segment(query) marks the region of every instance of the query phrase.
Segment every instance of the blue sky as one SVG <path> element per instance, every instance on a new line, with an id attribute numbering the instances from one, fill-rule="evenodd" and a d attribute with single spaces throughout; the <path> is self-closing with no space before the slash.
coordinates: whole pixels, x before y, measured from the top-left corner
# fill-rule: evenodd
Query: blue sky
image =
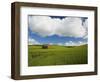
<path id="1" fill-rule="evenodd" d="M 67 45 L 65 44 L 69 45 L 72 44 L 76 45 L 81 44 L 87 44 L 87 25 L 85 24 L 88 19 L 87 17 L 73 17 L 57 16 L 45 16 L 47 17 L 43 16 L 29 16 L 28 31 L 28 36 L 30 40 L 31 44 L 52 44 L 50 43 L 54 44 L 58 44 Z M 82 23 L 80 24 L 78 26 L 78 23 Z M 78 31 L 77 31 L 76 29 L 78 29 Z M 81 31 L 83 32 L 78 32 Z M 74 30 L 75 27 L 75 31 Z M 60 23 L 62 24 L 59 24 Z M 59 27 L 60 26 L 62 27 Z"/>

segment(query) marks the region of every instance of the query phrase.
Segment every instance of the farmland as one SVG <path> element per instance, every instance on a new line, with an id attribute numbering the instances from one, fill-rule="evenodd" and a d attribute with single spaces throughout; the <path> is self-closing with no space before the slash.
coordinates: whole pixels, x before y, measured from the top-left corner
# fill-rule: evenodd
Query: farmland
<path id="1" fill-rule="evenodd" d="M 74 64 L 72 65 L 81 64 L 87 64 L 88 62 L 87 58 L 88 60 L 87 47 L 89 46 L 85 45 L 79 46 L 74 46 L 70 47 L 66 46 L 50 45 L 47 49 L 43 49 L 42 46 L 43 45 L 28 45 L 28 66 L 43 66 L 58 65 L 70 65 Z"/>

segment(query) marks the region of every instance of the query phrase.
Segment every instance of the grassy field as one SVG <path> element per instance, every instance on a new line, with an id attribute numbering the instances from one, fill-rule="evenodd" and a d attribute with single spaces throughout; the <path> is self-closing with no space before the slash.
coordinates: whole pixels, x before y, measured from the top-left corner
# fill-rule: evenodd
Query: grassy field
<path id="1" fill-rule="evenodd" d="M 87 50 L 87 45 L 73 47 L 61 46 L 56 46 L 58 45 L 52 46 L 54 45 L 48 47 L 50 48 L 47 49 L 42 49 L 42 46 L 40 45 L 29 45 L 28 48 L 28 66 L 41 66 L 56 65 L 64 65 L 79 64 L 86 64 L 88 63 L 87 60 L 88 62 L 87 57 L 88 59 Z"/>

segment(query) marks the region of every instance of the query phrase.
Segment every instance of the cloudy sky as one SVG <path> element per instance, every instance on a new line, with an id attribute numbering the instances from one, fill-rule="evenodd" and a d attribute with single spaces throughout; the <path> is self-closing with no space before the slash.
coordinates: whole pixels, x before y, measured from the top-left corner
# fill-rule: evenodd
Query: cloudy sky
<path id="1" fill-rule="evenodd" d="M 70 46 L 68 45 L 76 45 L 74 46 L 80 45 L 87 44 L 87 38 L 88 32 L 87 34 L 88 28 L 88 18 L 86 17 L 75 17 L 65 16 L 67 17 L 63 16 L 37 16 L 29 15 L 28 18 L 28 33 L 29 41 L 29 45 L 40 44 L 51 44 L 64 45 L 68 46 L 66 45 Z"/>

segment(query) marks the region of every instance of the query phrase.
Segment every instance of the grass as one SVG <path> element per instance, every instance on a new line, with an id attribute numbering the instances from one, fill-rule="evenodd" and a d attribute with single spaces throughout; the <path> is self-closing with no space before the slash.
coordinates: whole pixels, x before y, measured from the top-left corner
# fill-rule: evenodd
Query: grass
<path id="1" fill-rule="evenodd" d="M 87 64 L 88 55 L 87 54 L 87 45 L 71 47 L 63 46 L 52 45 L 48 47 L 50 48 L 46 49 L 42 49 L 42 46 L 40 45 L 28 45 L 28 66 L 41 66 L 56 65 L 64 65 L 79 64 Z"/>

